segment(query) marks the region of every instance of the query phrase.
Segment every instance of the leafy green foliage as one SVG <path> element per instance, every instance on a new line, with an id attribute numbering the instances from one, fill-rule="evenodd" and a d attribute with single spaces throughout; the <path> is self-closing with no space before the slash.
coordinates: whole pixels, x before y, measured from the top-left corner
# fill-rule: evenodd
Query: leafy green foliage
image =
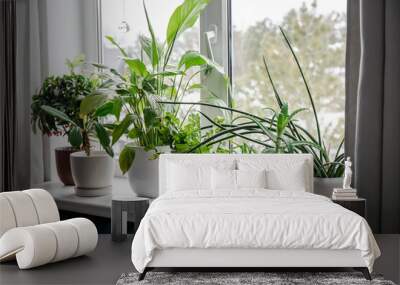
<path id="1" fill-rule="evenodd" d="M 100 143 L 108 154 L 109 154 L 112 158 L 114 154 L 111 146 L 110 143 L 109 133 L 106 130 L 103 125 L 98 122 L 95 122 L 94 125 L 97 137 L 98 138 Z"/>
<path id="2" fill-rule="evenodd" d="M 177 151 L 175 152 L 184 153 L 189 152 L 192 148 L 199 144 L 203 140 L 200 125 L 200 116 L 197 112 L 192 114 L 190 114 L 185 125 L 179 128 L 180 121 L 175 118 L 175 122 L 171 120 L 171 125 L 175 126 L 173 134 L 173 148 Z M 204 145 L 194 151 L 197 153 L 208 153 L 211 151 L 211 147 Z M 209 136 L 208 132 L 205 136 Z"/>
<path id="3" fill-rule="evenodd" d="M 122 172 L 122 173 L 126 173 L 128 171 L 132 164 L 135 158 L 135 146 L 133 146 L 129 144 L 125 145 L 120 154 L 119 159 L 119 165 Z"/>
<path id="4" fill-rule="evenodd" d="M 71 74 L 74 74 L 75 72 L 75 68 L 81 66 L 85 61 L 85 56 L 82 54 L 78 55 L 78 56 L 71 60 L 70 59 L 66 59 L 65 63 L 69 69 Z"/>
<path id="5" fill-rule="evenodd" d="M 75 126 L 73 127 L 72 127 L 68 134 L 68 140 L 72 147 L 73 146 L 75 149 L 79 149 L 83 141 L 82 135 L 80 131 L 80 128 L 76 126 Z"/>
<path id="6" fill-rule="evenodd" d="M 123 134 L 127 132 L 129 127 L 131 124 L 133 120 L 133 116 L 131 114 L 127 114 L 123 120 L 118 124 L 116 124 L 114 130 L 113 128 L 112 137 L 112 144 L 115 144 L 120 138 Z"/>
<path id="7" fill-rule="evenodd" d="M 295 51 L 286 33 L 285 33 L 281 27 L 280 31 L 285 43 L 286 43 L 291 56 L 293 57 L 301 79 L 304 84 L 314 117 L 316 130 L 314 132 L 311 127 L 305 128 L 301 126 L 293 120 L 294 116 L 304 110 L 303 108 L 297 110 L 290 114 L 288 106 L 280 94 L 274 80 L 272 78 L 270 70 L 265 57 L 263 62 L 266 72 L 268 82 L 269 81 L 276 103 L 279 107 L 279 112 L 267 107 L 267 109 L 272 110 L 272 116 L 259 116 L 255 114 L 232 108 L 229 108 L 212 104 L 200 103 L 164 102 L 170 104 L 183 104 L 198 105 L 221 109 L 233 112 L 234 118 L 230 124 L 221 124 L 210 118 L 206 115 L 202 114 L 211 124 L 219 128 L 218 132 L 203 140 L 189 151 L 194 153 L 199 147 L 215 145 L 227 140 L 240 139 L 259 146 L 267 153 L 273 152 L 300 153 L 309 153 L 313 155 L 314 159 L 314 175 L 317 177 L 340 177 L 343 173 L 344 169 L 343 165 L 344 159 L 344 155 L 342 151 L 343 143 L 342 139 L 332 161 L 321 134 L 318 115 L 310 87 L 306 79 L 305 73 L 301 66 Z M 238 149 L 248 151 L 249 149 L 243 146 Z M 317 134 L 316 139 L 313 134 Z"/>
<path id="8" fill-rule="evenodd" d="M 158 66 L 160 60 L 160 56 L 162 53 L 160 48 L 157 42 L 152 25 L 150 21 L 149 17 L 145 3 L 145 1 L 143 1 L 143 5 L 148 26 L 148 30 L 149 30 L 151 36 L 151 40 L 143 40 L 146 38 L 143 38 L 142 45 L 143 50 L 144 50 L 150 59 L 153 67 L 154 68 Z"/>
<path id="9" fill-rule="evenodd" d="M 170 62 L 171 55 L 174 51 L 175 44 L 180 35 L 192 27 L 198 19 L 202 10 L 206 7 L 208 0 L 186 0 L 174 10 L 169 20 L 166 33 L 167 37 L 165 43 L 159 43 L 154 32 L 145 3 L 143 5 L 149 33 L 149 37 L 143 36 L 139 37 L 140 49 L 140 58 L 133 58 L 111 37 L 106 38 L 119 49 L 126 66 L 125 71 L 121 74 L 112 69 L 108 69 L 101 65 L 102 77 L 111 79 L 115 91 L 112 98 L 96 111 L 102 116 L 113 115 L 115 120 L 108 126 L 112 133 L 112 145 L 125 135 L 132 141 L 120 154 L 120 167 L 123 172 L 128 170 L 134 159 L 133 145 L 144 147 L 144 149 L 154 151 L 158 155 L 157 147 L 166 145 L 177 151 L 188 149 L 201 141 L 201 134 L 198 123 L 194 128 L 195 119 L 189 114 L 191 110 L 182 110 L 179 105 L 167 106 L 159 103 L 166 99 L 180 102 L 190 90 L 191 82 L 200 78 L 200 75 L 214 70 L 225 79 L 222 68 L 197 52 L 193 51 L 183 51 L 176 64 Z M 122 109 L 125 114 L 124 120 L 120 121 L 119 117 Z M 198 148 L 202 151 L 209 148 Z"/>
<path id="10" fill-rule="evenodd" d="M 88 156 L 91 151 L 91 139 L 97 139 L 108 154 L 113 157 L 113 152 L 108 132 L 99 121 L 100 117 L 106 116 L 109 112 L 114 113 L 119 116 L 120 111 L 115 106 L 115 102 L 107 102 L 107 95 L 98 93 L 98 91 L 108 86 L 108 82 L 104 82 L 94 75 L 88 76 L 72 73 L 74 74 L 57 77 L 50 77 L 45 80 L 39 94 L 33 96 L 32 111 L 32 124 L 35 131 L 37 124 L 42 132 L 49 135 L 52 133 L 68 135 L 68 141 L 74 148 L 84 150 Z M 77 59 L 67 62 L 72 72 L 74 67 L 83 60 L 80 56 Z"/>
<path id="11" fill-rule="evenodd" d="M 209 0 L 185 0 L 181 5 L 176 8 L 169 20 L 167 30 L 167 35 L 166 37 L 168 46 L 173 46 L 176 39 L 185 31 L 193 26 L 197 21 L 202 11 L 208 4 Z"/>
<path id="12" fill-rule="evenodd" d="M 67 74 L 62 76 L 51 76 L 45 79 L 39 92 L 32 97 L 31 112 L 31 119 L 32 127 L 34 132 L 36 132 L 38 127 L 42 133 L 48 135 L 63 135 L 67 134 L 71 126 L 71 124 L 80 126 L 82 125 L 82 121 L 79 115 L 80 106 L 82 99 L 91 94 L 96 87 L 93 81 L 89 78 L 80 74 Z M 65 117 L 56 116 L 46 111 L 44 106 L 49 106 L 56 110 L 52 113 L 59 111 L 67 116 Z"/>
<path id="13" fill-rule="evenodd" d="M 107 95 L 101 94 L 97 94 L 99 95 L 91 95 L 84 98 L 81 103 L 80 108 L 80 115 L 83 116 L 87 115 L 93 112 L 105 103 L 107 99 Z"/>

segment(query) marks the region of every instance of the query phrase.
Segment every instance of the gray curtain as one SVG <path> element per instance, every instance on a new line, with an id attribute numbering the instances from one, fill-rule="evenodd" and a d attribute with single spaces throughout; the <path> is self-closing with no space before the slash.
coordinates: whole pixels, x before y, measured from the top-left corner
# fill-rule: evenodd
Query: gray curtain
<path id="1" fill-rule="evenodd" d="M 355 160 L 355 182 L 359 195 L 367 199 L 367 219 L 374 232 L 381 233 L 400 233 L 400 150 L 399 146 L 400 134 L 400 0 L 361 0 L 358 10 L 360 21 L 359 35 L 350 35 L 349 41 L 361 40 L 360 62 L 358 71 L 358 90 L 354 95 L 349 88 L 346 95 L 350 96 L 346 102 L 346 124 L 353 123 L 353 131 L 348 130 L 347 144 L 353 141 Z M 354 74 L 351 69 L 347 75 L 348 86 L 354 86 Z M 356 62 L 355 55 L 350 54 L 347 60 L 347 67 L 351 66 L 350 61 Z M 345 151 L 351 151 L 352 146 L 348 145 Z M 348 12 L 355 13 L 355 9 Z M 354 23 L 348 21 L 348 25 Z"/>
<path id="2" fill-rule="evenodd" d="M 0 181 L 0 191 L 8 191 L 25 189 L 43 182 L 46 177 L 46 168 L 44 162 L 49 149 L 41 135 L 32 135 L 30 123 L 30 112 L 31 97 L 40 86 L 41 81 L 41 66 L 39 17 L 38 0 L 7 0 L 0 1 L 1 13 L 0 52 L 1 56 L 0 97 L 0 122 L 1 126 L 0 141 L 1 150 Z"/>
<path id="3" fill-rule="evenodd" d="M 5 1 L 0 1 L 0 145 L 1 151 L 0 156 L 0 191 L 10 190 L 15 188 L 15 182 L 14 178 L 15 170 L 15 156 L 16 126 L 15 122 L 16 114 L 16 76 L 15 69 L 16 53 L 16 1 L 7 0 Z"/>
<path id="4" fill-rule="evenodd" d="M 354 160 L 355 136 L 356 124 L 357 102 L 358 83 L 359 79 L 360 58 L 361 47 L 360 42 L 360 0 L 347 0 L 347 30 L 346 53 L 346 66 L 345 70 L 346 74 L 345 88 L 346 92 L 345 101 L 345 150 L 346 156 L 350 156 Z M 354 174 L 355 176 L 355 169 Z"/>

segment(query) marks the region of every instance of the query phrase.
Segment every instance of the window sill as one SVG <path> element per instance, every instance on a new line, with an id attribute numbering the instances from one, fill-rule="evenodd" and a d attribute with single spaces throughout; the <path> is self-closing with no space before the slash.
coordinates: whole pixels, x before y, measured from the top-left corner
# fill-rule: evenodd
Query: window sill
<path id="1" fill-rule="evenodd" d="M 136 197 L 130 187 L 128 179 L 121 177 L 115 177 L 113 181 L 112 190 L 112 194 L 95 197 L 81 197 L 74 194 L 74 186 L 65 186 L 60 182 L 56 182 L 52 181 L 37 185 L 33 188 L 41 188 L 47 190 L 52 195 L 55 200 L 59 210 L 74 212 L 84 214 L 108 218 L 111 218 L 111 212 L 112 196 L 121 196 Z"/>

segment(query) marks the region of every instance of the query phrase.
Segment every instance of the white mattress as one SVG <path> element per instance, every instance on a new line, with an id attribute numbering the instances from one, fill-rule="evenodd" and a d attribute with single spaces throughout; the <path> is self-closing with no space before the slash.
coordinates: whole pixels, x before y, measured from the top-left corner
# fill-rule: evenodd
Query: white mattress
<path id="1" fill-rule="evenodd" d="M 212 192 L 202 191 L 187 191 L 166 193 L 153 202 L 139 227 L 132 244 L 132 262 L 138 271 L 142 272 L 153 258 L 155 250 L 174 248 L 196 248 L 200 249 L 215 248 L 278 249 L 308 249 L 359 250 L 366 265 L 371 272 L 374 260 L 381 254 L 366 220 L 358 215 L 332 202 L 328 198 L 309 193 L 296 191 L 282 191 L 259 189 L 247 189 L 249 190 Z"/>

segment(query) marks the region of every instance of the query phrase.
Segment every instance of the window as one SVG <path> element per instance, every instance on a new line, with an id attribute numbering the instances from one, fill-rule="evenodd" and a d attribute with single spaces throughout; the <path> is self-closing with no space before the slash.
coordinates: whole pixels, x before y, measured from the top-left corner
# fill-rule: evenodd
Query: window
<path id="1" fill-rule="evenodd" d="M 143 7 L 143 2 L 138 0 L 116 0 L 112 1 L 101 1 L 102 38 L 103 63 L 108 66 L 120 69 L 122 68 L 122 61 L 119 59 L 120 55 L 118 49 L 105 39 L 105 36 L 113 36 L 116 41 L 124 48 L 125 48 L 132 57 L 140 57 L 139 50 L 139 35 L 149 36 L 146 20 Z M 168 22 L 170 16 L 174 10 L 182 1 L 178 0 L 145 0 L 146 6 L 154 31 L 159 42 L 165 41 L 166 29 Z M 175 48 L 175 54 L 185 50 L 199 50 L 199 22 L 194 27 L 181 36 Z"/>
<path id="2" fill-rule="evenodd" d="M 265 56 L 274 82 L 279 93 L 288 104 L 290 110 L 305 107 L 311 111 L 300 114 L 298 118 L 307 130 L 315 130 L 315 124 L 304 84 L 302 82 L 299 71 L 279 30 L 279 25 L 283 28 L 290 40 L 298 57 L 313 95 L 320 120 L 322 134 L 330 150 L 334 152 L 344 135 L 344 119 L 345 85 L 344 81 L 345 65 L 346 11 L 346 0 L 327 1 L 329 0 L 313 1 L 284 0 L 276 1 L 254 0 L 250 1 L 236 0 L 231 0 L 231 8 L 233 60 L 233 98 L 237 108 L 252 112 L 261 116 L 266 111 L 262 108 L 269 107 L 277 108 L 271 85 L 268 80 L 263 61 L 263 56 Z"/>
<path id="3" fill-rule="evenodd" d="M 279 25 L 284 29 L 298 57 L 313 96 L 320 121 L 322 134 L 329 150 L 335 151 L 344 135 L 345 67 L 346 10 L 347 0 L 330 1 L 326 0 L 282 0 L 278 1 L 266 0 L 213 0 L 210 4 L 195 27 L 183 35 L 176 52 L 180 52 L 187 49 L 200 50 L 208 56 L 205 33 L 215 29 L 216 39 L 211 42 L 211 48 L 217 62 L 224 66 L 226 71 L 230 70 L 233 89 L 232 94 L 234 107 L 263 116 L 266 107 L 277 108 L 272 88 L 267 76 L 262 57 L 266 58 L 273 80 L 280 95 L 289 105 L 289 109 L 293 110 L 304 107 L 310 109 L 297 117 L 305 128 L 310 131 L 316 130 L 312 112 L 306 89 L 294 60 L 279 30 Z M 133 56 L 139 56 L 139 35 L 148 35 L 142 1 L 136 0 L 101 1 L 102 43 L 103 63 L 118 69 L 122 67 L 118 50 L 104 39 L 104 35 L 111 35 Z M 146 0 L 146 4 L 156 35 L 160 41 L 165 41 L 165 32 L 169 17 L 182 0 Z M 219 82 L 212 82 L 212 91 L 226 98 Z M 191 101 L 200 99 L 200 94 L 196 93 L 190 99 Z M 227 35 L 230 29 L 231 38 Z"/>

